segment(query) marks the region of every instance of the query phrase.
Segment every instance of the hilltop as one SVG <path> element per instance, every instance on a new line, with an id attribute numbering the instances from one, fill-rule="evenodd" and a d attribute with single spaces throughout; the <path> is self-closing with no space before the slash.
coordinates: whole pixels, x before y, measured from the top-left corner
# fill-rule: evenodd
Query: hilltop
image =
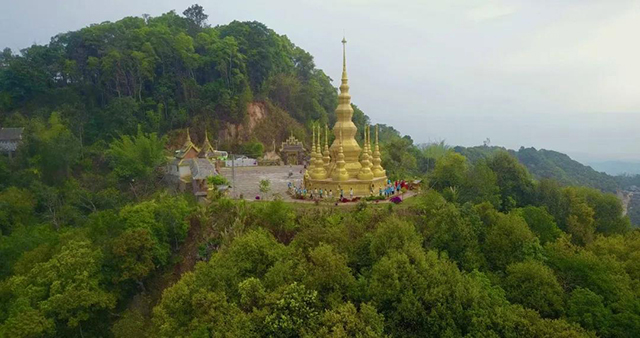
<path id="1" fill-rule="evenodd" d="M 308 144 L 312 124 L 335 122 L 336 91 L 327 75 L 315 67 L 312 56 L 260 22 L 236 22 L 209 28 L 202 7 L 194 5 L 179 15 L 172 11 L 157 17 L 130 17 L 58 35 L 48 45 L 33 45 L 16 55 L 5 49 L 0 59 L 0 124 L 26 128 L 14 157 L 0 155 L 0 337 L 418 337 L 422 336 L 571 337 L 631 337 L 640 335 L 640 271 L 637 261 L 640 238 L 615 195 L 609 179 L 559 153 L 525 148 L 517 152 L 487 147 L 452 149 L 443 143 L 419 146 L 390 126 L 379 126 L 383 164 L 391 179 L 423 178 L 420 194 L 397 205 L 360 202 L 337 208 L 332 201 L 304 204 L 288 203 L 265 193 L 265 201 L 233 201 L 212 188 L 205 203 L 198 203 L 193 195 L 167 190 L 163 169 L 170 151 L 183 142 L 188 127 L 199 143 L 206 130 L 226 149 L 260 151 L 291 131 Z M 367 116 L 354 106 L 357 126 L 367 123 Z M 620 184 L 637 184 L 638 177 L 626 177 Z"/>
<path id="2" fill-rule="evenodd" d="M 462 154 L 473 162 L 482 158 L 486 158 L 499 151 L 507 151 L 517 158 L 538 179 L 554 179 L 564 185 L 572 185 L 585 186 L 598 189 L 607 192 L 615 192 L 622 187 L 615 178 L 603 172 L 596 171 L 592 168 L 572 159 L 567 155 L 562 153 L 550 150 L 521 147 L 518 151 L 510 150 L 501 147 L 489 146 L 479 146 L 475 147 L 455 147 L 454 150 Z"/>

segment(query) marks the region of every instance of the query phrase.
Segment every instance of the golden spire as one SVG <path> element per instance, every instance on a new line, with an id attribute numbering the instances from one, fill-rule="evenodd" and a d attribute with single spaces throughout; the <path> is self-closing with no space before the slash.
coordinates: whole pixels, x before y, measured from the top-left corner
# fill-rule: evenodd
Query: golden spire
<path id="1" fill-rule="evenodd" d="M 376 134 L 375 149 L 373 155 L 373 166 L 372 170 L 375 177 L 383 177 L 386 175 L 386 171 L 382 168 L 381 164 L 381 155 L 379 149 L 379 127 L 380 126 L 376 125 Z"/>
<path id="2" fill-rule="evenodd" d="M 350 104 L 351 104 L 350 100 L 351 96 L 349 95 L 349 91 L 348 78 L 346 66 L 346 44 L 347 42 L 344 36 L 342 41 L 343 47 L 343 68 L 341 82 L 340 90 L 339 99 L 342 98 L 342 100 L 339 100 L 339 104 L 348 104 L 351 109 Z M 353 113 L 353 111 L 350 112 Z"/>
<path id="3" fill-rule="evenodd" d="M 369 145 L 368 144 L 368 127 L 366 123 L 365 124 L 363 127 L 363 154 L 365 154 L 365 152 L 368 156 Z"/>
<path id="4" fill-rule="evenodd" d="M 340 137 L 338 154 L 336 164 L 336 169 L 334 173 L 333 180 L 341 181 L 345 181 L 349 179 L 349 175 L 345 167 L 346 164 L 345 159 L 343 145 L 343 141 L 342 132 L 340 132 Z"/>
<path id="5" fill-rule="evenodd" d="M 363 129 L 364 135 L 363 133 L 363 137 L 364 143 L 363 141 L 364 148 L 362 153 L 361 168 L 358 174 L 358 179 L 363 180 L 370 180 L 374 178 L 374 175 L 371 170 L 371 165 L 369 161 L 369 156 L 367 148 L 367 129 L 366 124 Z"/>
<path id="6" fill-rule="evenodd" d="M 197 152 L 199 153 L 200 151 L 198 147 L 197 147 L 193 144 L 190 135 L 190 131 L 188 127 L 187 129 L 187 138 L 183 147 L 182 152 L 185 153 L 186 153 L 192 148 Z"/>
<path id="7" fill-rule="evenodd" d="M 317 128 L 317 145 L 316 143 L 318 158 L 322 159 L 321 158 L 322 156 L 322 152 L 321 135 L 320 126 L 318 123 Z"/>
<path id="8" fill-rule="evenodd" d="M 343 35 L 342 45 L 343 43 L 343 66 L 342 79 L 344 83 L 344 80 L 347 80 L 346 61 L 346 44 L 347 42 L 345 37 Z"/>
<path id="9" fill-rule="evenodd" d="M 325 167 L 325 164 L 323 159 L 321 141 L 321 133 L 320 126 L 318 123 L 317 128 L 318 133 L 317 152 L 317 158 L 316 162 L 317 164 L 317 168 L 318 178 L 323 179 L 327 178 L 327 171 Z"/>
<path id="10" fill-rule="evenodd" d="M 325 125 L 325 139 L 323 155 L 323 163 L 326 170 L 329 170 L 330 162 L 331 161 L 329 149 L 328 144 L 328 127 L 329 126 Z"/>
<path id="11" fill-rule="evenodd" d="M 367 152 L 370 159 L 373 159 L 372 151 L 371 140 L 370 125 L 368 125 L 367 128 Z M 373 167 L 373 163 L 371 161 L 369 167 L 371 168 Z"/>
<path id="12" fill-rule="evenodd" d="M 345 157 L 345 167 L 351 177 L 356 177 L 361 167 L 359 160 L 361 149 L 355 138 L 357 132 L 357 128 L 352 120 L 354 111 L 351 105 L 351 96 L 349 93 L 349 88 L 346 64 L 346 39 L 343 38 L 343 69 L 339 95 L 338 96 L 338 105 L 335 111 L 337 119 L 333 129 L 335 139 L 330 149 L 333 158 L 337 157 L 338 150 L 340 142 L 338 140 L 341 133 L 343 136 L 342 142 L 343 148 L 343 153 Z"/>
<path id="13" fill-rule="evenodd" d="M 215 150 L 211 144 L 208 138 L 208 133 L 206 127 L 205 129 L 205 139 L 202 145 L 200 152 L 199 151 L 199 156 L 203 156 L 207 158 L 208 158 L 213 155 L 213 153 Z"/>
<path id="14" fill-rule="evenodd" d="M 308 170 L 311 174 L 314 172 L 316 163 L 316 156 L 315 137 L 315 129 L 313 126 L 312 131 L 312 140 L 310 158 Z"/>
<path id="15" fill-rule="evenodd" d="M 185 145 L 191 145 L 193 144 L 190 136 L 190 130 L 191 129 L 187 128 L 187 139 Z"/>
<path id="16" fill-rule="evenodd" d="M 321 138 L 320 140 L 321 135 L 319 126 L 313 125 L 314 134 L 314 139 L 315 147 L 314 151 L 315 157 L 313 160 L 314 162 L 314 168 L 310 175 L 313 179 L 325 179 L 327 176 L 327 172 L 324 166 L 321 151 Z M 317 133 L 315 132 L 317 128 Z M 317 136 L 317 141 L 315 138 Z"/>

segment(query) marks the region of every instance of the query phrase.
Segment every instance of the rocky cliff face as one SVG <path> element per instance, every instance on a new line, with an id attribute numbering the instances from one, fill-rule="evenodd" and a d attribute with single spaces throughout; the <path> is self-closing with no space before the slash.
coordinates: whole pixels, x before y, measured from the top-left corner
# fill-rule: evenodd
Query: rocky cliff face
<path id="1" fill-rule="evenodd" d="M 269 115 L 266 105 L 262 102 L 252 102 L 247 105 L 247 117 L 243 123 L 237 124 L 226 123 L 218 132 L 218 138 L 220 142 L 239 143 L 248 141 L 251 137 L 257 125 Z"/>

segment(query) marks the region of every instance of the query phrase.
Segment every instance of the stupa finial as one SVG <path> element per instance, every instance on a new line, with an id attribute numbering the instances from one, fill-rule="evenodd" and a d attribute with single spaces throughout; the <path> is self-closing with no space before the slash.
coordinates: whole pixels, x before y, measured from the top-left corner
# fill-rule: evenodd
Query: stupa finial
<path id="1" fill-rule="evenodd" d="M 323 158 L 322 150 L 321 145 L 321 133 L 319 124 L 313 124 L 314 133 L 317 128 L 317 133 L 316 135 L 317 139 L 315 142 L 315 158 L 313 159 L 315 162 L 315 166 L 314 170 L 311 174 L 311 177 L 315 179 L 325 179 L 327 176 L 327 172 L 325 168 L 325 164 Z"/>
<path id="2" fill-rule="evenodd" d="M 322 151 L 321 132 L 319 122 L 316 127 L 317 127 L 317 136 L 318 140 L 317 145 L 317 152 L 319 157 L 321 156 L 322 152 Z"/>
<path id="3" fill-rule="evenodd" d="M 346 163 L 344 154 L 343 143 L 342 131 L 340 131 L 340 135 L 338 152 L 336 164 L 336 169 L 332 178 L 337 181 L 345 181 L 349 179 L 349 175 L 345 167 Z"/>
<path id="4" fill-rule="evenodd" d="M 381 154 L 379 148 L 379 125 L 376 125 L 376 134 L 375 149 L 373 153 L 373 166 L 372 170 L 375 177 L 382 177 L 386 176 L 386 171 L 382 168 L 381 163 Z"/>
<path id="5" fill-rule="evenodd" d="M 343 36 L 342 42 L 343 46 L 343 78 L 347 77 L 346 76 L 346 44 L 347 42 L 345 37 Z"/>
<path id="6" fill-rule="evenodd" d="M 328 127 L 325 123 L 325 147 L 328 147 Z"/>
<path id="7" fill-rule="evenodd" d="M 370 125 L 368 125 L 367 128 L 368 141 L 367 142 L 367 152 L 370 159 L 372 160 L 373 158 L 372 148 L 371 135 Z M 371 169 L 373 167 L 373 163 L 371 162 L 370 161 L 370 165 Z"/>
<path id="8" fill-rule="evenodd" d="M 328 127 L 325 123 L 325 140 L 323 152 L 323 164 L 326 170 L 329 170 L 330 162 L 331 162 L 330 153 L 328 145 Z"/>
<path id="9" fill-rule="evenodd" d="M 371 164 L 369 160 L 369 156 L 367 144 L 367 138 L 368 140 L 367 131 L 367 127 L 366 123 L 363 127 L 363 147 L 361 163 L 361 168 L 358 174 L 358 179 L 363 180 L 370 180 L 374 178 L 374 175 L 371 170 Z"/>
<path id="10" fill-rule="evenodd" d="M 315 170 L 316 162 L 316 156 L 315 137 L 315 127 L 312 127 L 312 140 L 310 158 L 308 171 L 309 171 L 312 175 Z"/>

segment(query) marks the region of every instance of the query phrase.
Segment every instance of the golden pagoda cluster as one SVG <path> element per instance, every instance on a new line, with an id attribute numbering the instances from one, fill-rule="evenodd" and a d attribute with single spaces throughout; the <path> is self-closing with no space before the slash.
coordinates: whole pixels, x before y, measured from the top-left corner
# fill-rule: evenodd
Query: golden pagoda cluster
<path id="1" fill-rule="evenodd" d="M 320 126 L 314 126 L 312 134 L 311 159 L 304 177 L 304 184 L 307 189 L 322 189 L 326 191 L 332 190 L 339 194 L 340 190 L 347 192 L 353 189 L 354 196 L 368 196 L 372 194 L 378 194 L 379 189 L 384 189 L 387 182 L 386 172 L 382 167 L 378 139 L 378 129 L 376 125 L 376 134 L 375 143 L 372 147 L 370 126 L 365 126 L 363 133 L 363 145 L 362 149 L 355 139 L 357 128 L 352 120 L 353 113 L 346 69 L 346 40 L 343 38 L 343 69 L 340 90 L 336 112 L 337 120 L 333 128 L 334 140 L 330 148 L 328 144 L 328 126 L 324 127 L 324 143 L 322 143 L 322 132 Z"/>

